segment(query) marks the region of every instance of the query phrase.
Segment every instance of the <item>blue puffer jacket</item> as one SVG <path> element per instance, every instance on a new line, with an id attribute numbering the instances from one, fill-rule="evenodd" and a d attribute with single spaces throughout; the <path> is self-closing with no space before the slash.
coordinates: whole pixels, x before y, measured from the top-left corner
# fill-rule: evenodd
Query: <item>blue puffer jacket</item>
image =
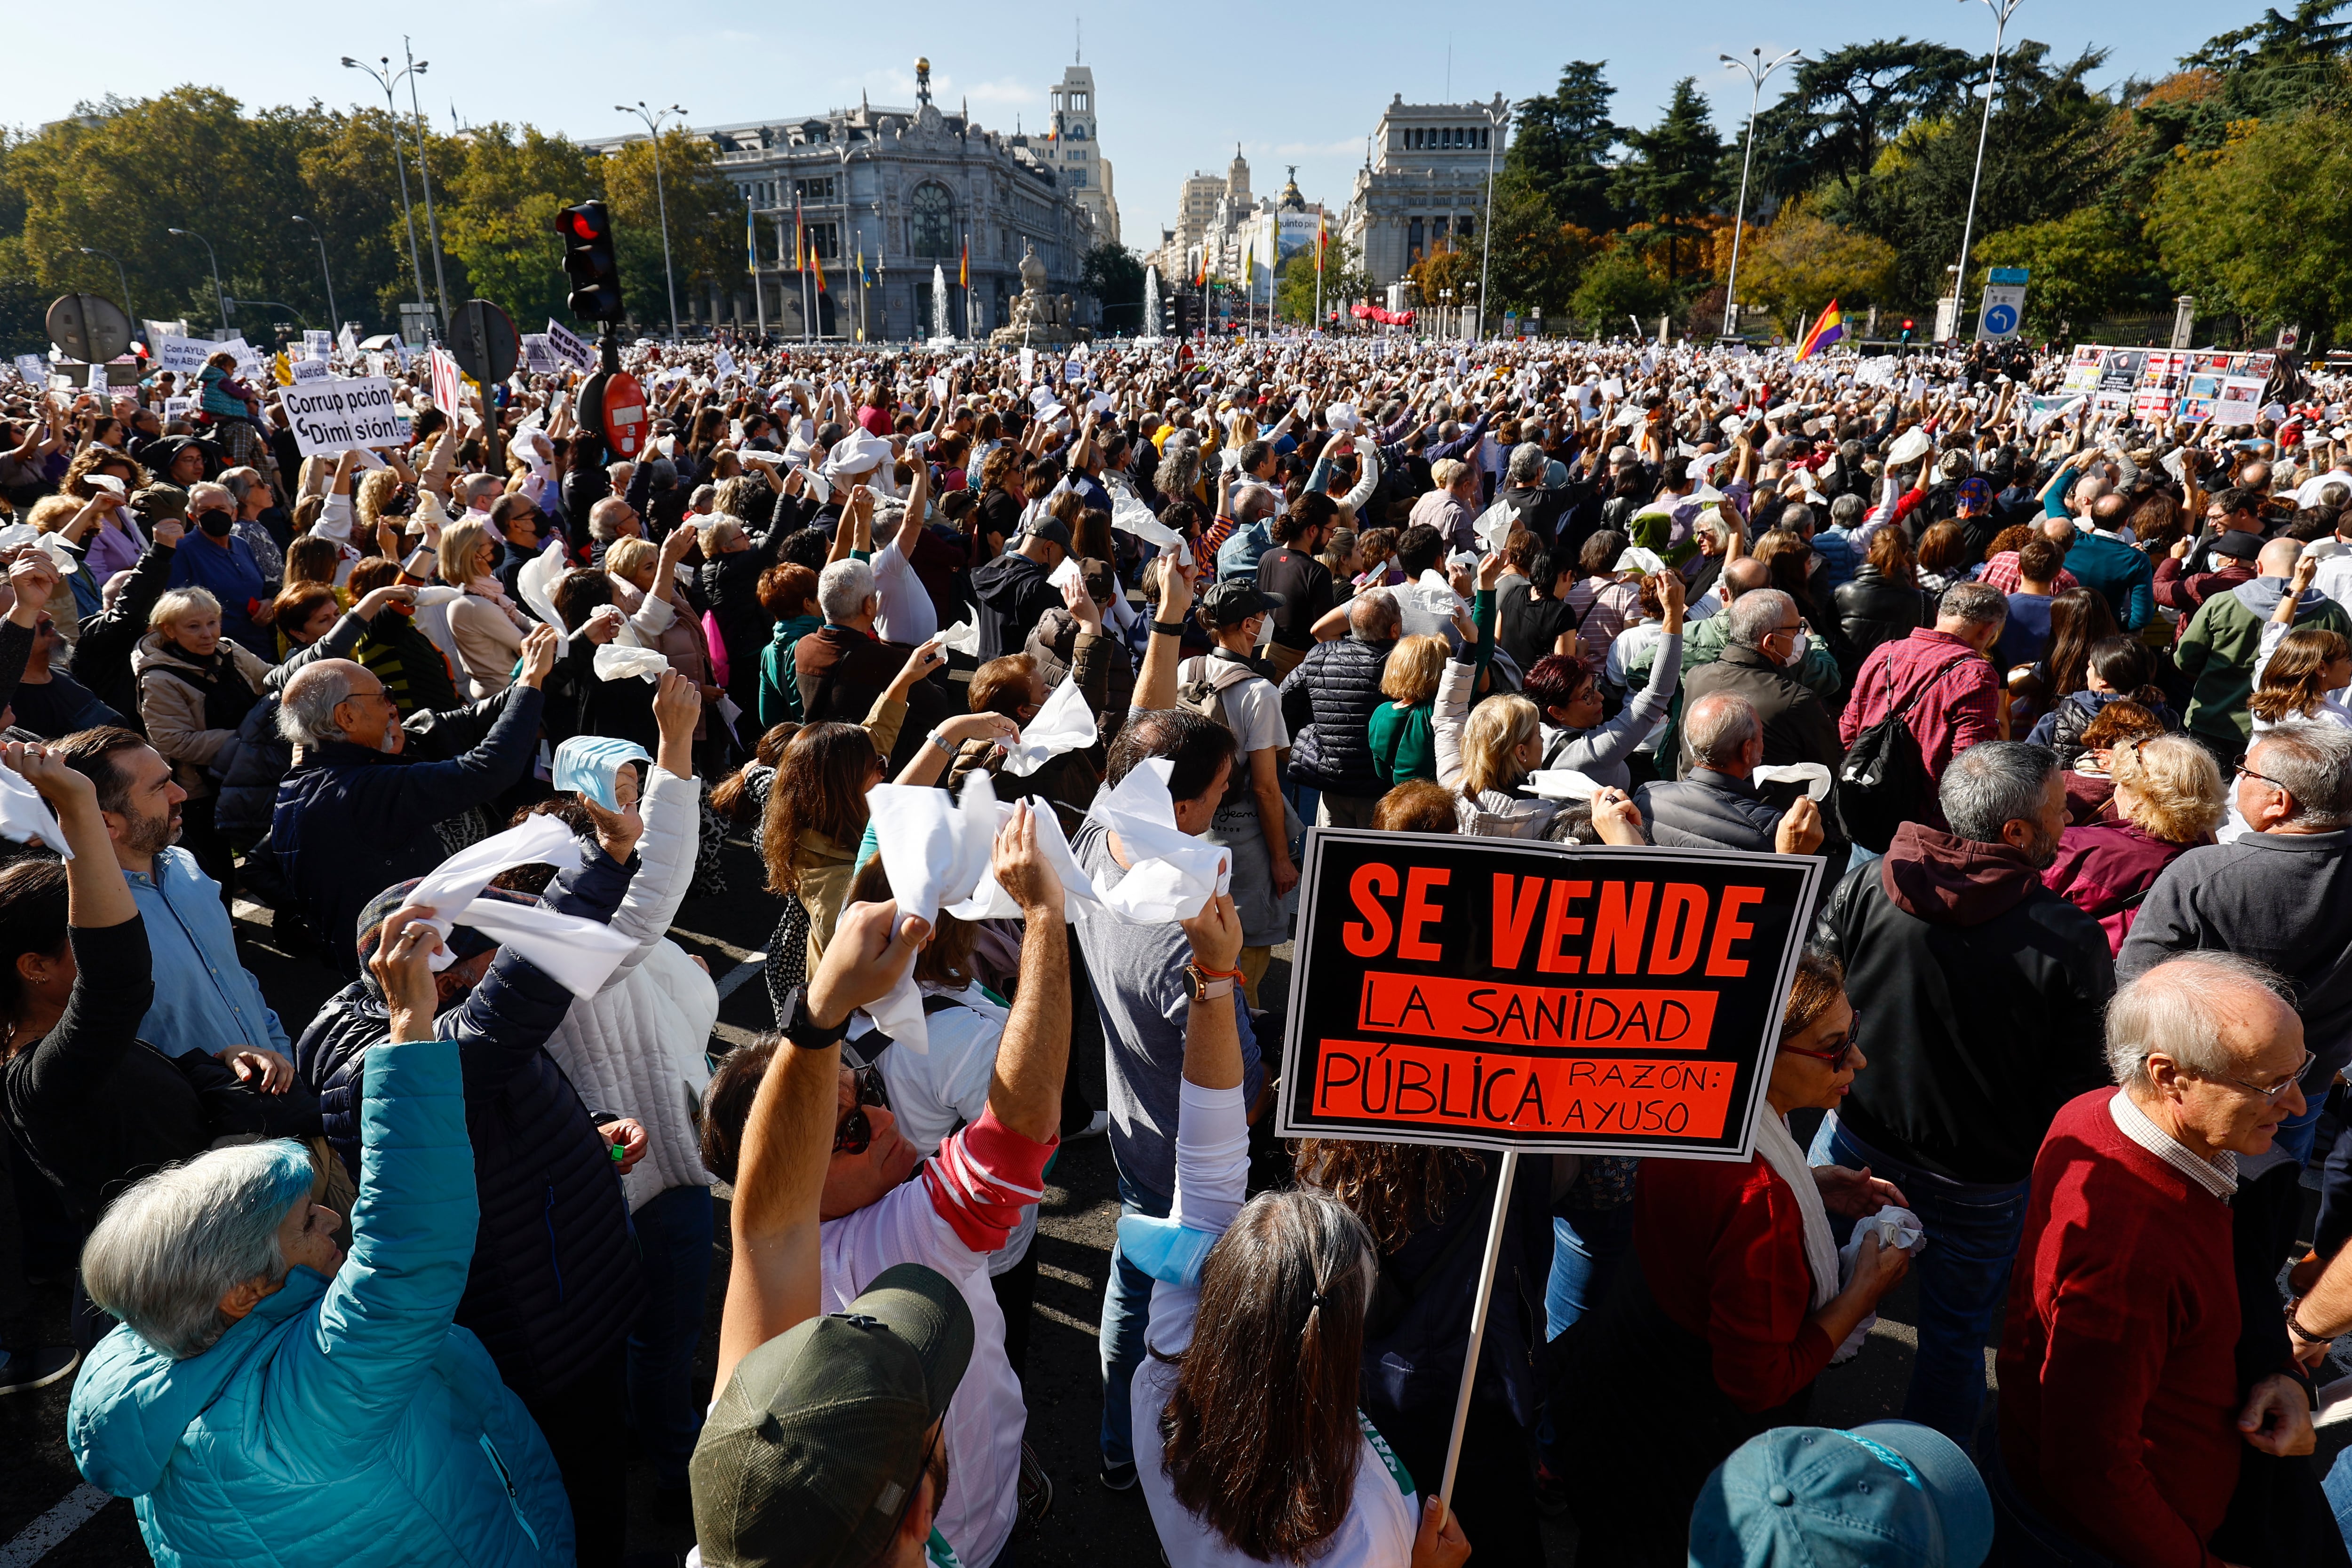
<path id="1" fill-rule="evenodd" d="M 289 889 L 338 969 L 348 977 L 360 972 L 355 948 L 357 915 L 377 894 L 397 883 L 427 873 L 448 853 L 433 824 L 494 799 L 519 779 L 534 749 L 544 701 L 539 689 L 524 686 L 513 694 L 480 744 L 450 761 L 418 760 L 410 751 L 384 755 L 340 739 L 306 750 L 302 762 L 279 783 L 269 835 Z"/>
<path id="2" fill-rule="evenodd" d="M 543 1045 L 572 1008 L 572 994 L 510 949 L 502 949 L 483 981 L 441 1018 L 438 1031 L 460 1042 L 467 1115 L 480 1200 L 478 1239 L 456 1321 L 478 1335 L 509 1386 L 530 1398 L 562 1389 L 620 1344 L 641 1301 L 642 1283 L 621 1183 L 588 1109 Z M 349 986 L 320 1009 L 294 1048 L 298 1074 L 319 1095 L 326 1138 L 354 1175 L 361 1169 L 363 1066 L 389 1032 L 386 1007 L 370 979 Z M 635 873 L 590 843 L 583 868 L 551 885 L 548 903 L 562 913 L 609 923 Z"/>
<path id="3" fill-rule="evenodd" d="M 104 1339 L 80 1372 L 68 1412 L 68 1441 L 83 1476 L 111 1493 L 132 1498 L 145 1544 L 161 1568 L 197 1564 L 340 1564 L 560 1565 L 574 1561 L 573 1526 L 559 1473 L 543 1437 L 472 1333 L 451 1325 L 475 1240 L 477 1205 L 457 1043 L 439 1040 L 374 1047 L 361 1117 L 364 1155 L 352 1254 L 331 1281 L 300 1268 L 203 1354 L 173 1362 L 124 1325 Z"/>

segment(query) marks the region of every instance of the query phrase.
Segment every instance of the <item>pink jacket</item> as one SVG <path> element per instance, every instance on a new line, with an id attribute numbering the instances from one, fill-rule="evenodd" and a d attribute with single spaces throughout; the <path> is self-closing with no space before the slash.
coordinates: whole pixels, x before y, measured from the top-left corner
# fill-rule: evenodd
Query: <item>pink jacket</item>
<path id="1" fill-rule="evenodd" d="M 1906 722 L 1918 743 L 1928 779 L 1937 782 L 1952 757 L 1965 747 L 1997 739 L 1997 674 L 1990 662 L 1956 636 L 1930 628 L 1913 629 L 1905 639 L 1882 643 L 1864 659 L 1839 722 L 1841 741 L 1850 748 L 1864 730 L 1879 722 L 1900 703 L 1909 703 Z M 1940 831 L 1947 826 L 1939 808 L 1931 805 L 1932 820 L 1926 824 Z M 1948 665 L 1954 666 L 1929 682 L 1929 674 Z"/>

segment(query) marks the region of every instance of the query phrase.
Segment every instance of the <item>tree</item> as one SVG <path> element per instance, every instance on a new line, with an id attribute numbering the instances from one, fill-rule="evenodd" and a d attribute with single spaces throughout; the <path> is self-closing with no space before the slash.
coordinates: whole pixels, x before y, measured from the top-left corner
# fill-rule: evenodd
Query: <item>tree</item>
<path id="1" fill-rule="evenodd" d="M 1494 214 L 1487 236 L 1492 246 L 1492 288 L 1497 308 L 1540 309 L 1559 320 L 1566 317 L 1568 304 L 1583 270 L 1600 246 L 1596 233 L 1571 221 L 1563 221 L 1532 182 L 1518 174 L 1507 174 L 1496 182 Z"/>
<path id="2" fill-rule="evenodd" d="M 2136 309 L 2159 308 L 2168 296 L 2157 267 L 2154 249 L 2134 226 L 2106 205 L 2092 204 L 2056 219 L 2014 227 L 1985 237 L 1974 249 L 1971 287 L 1979 298 L 1991 267 L 2029 268 L 2025 317 L 2027 334 L 2038 338 L 2056 337 L 2066 328 L 2078 332 L 2094 321 Z"/>
<path id="3" fill-rule="evenodd" d="M 394 161 L 394 131 L 408 150 L 402 154 L 415 212 L 417 253 L 428 299 L 434 286 L 429 239 L 414 153 L 413 125 L 374 110 L 321 113 L 319 137 L 297 160 L 308 204 L 302 210 L 326 236 L 333 272 L 337 305 L 347 318 L 394 329 L 400 304 L 416 302 L 417 289 L 401 201 L 400 172 Z"/>
<path id="4" fill-rule="evenodd" d="M 597 191 L 587 153 L 574 142 L 531 129 L 495 123 L 473 129 L 462 143 L 463 162 L 445 177 L 438 220 L 446 247 L 465 267 L 469 291 L 504 307 L 521 330 L 540 319 L 565 313 L 570 287 L 562 267 L 562 242 L 554 228 L 556 214 Z"/>
<path id="5" fill-rule="evenodd" d="M 1622 133 L 1633 154 L 1621 169 L 1618 185 L 1628 204 L 1649 219 L 1666 246 L 1666 280 L 1670 289 L 1678 276 L 1679 242 L 1697 232 L 1692 220 L 1714 204 L 1719 194 L 1723 141 L 1711 121 L 1708 106 L 1693 77 L 1678 81 L 1658 123 L 1648 130 L 1628 129 Z"/>
<path id="6" fill-rule="evenodd" d="M 1081 287 L 1100 303 L 1105 331 L 1139 335 L 1158 330 L 1156 325 L 1142 321 L 1145 273 L 1144 264 L 1130 248 L 1107 240 L 1089 249 L 1081 260 Z"/>
<path id="7" fill-rule="evenodd" d="M 691 315 L 690 298 L 697 286 L 732 287 L 743 273 L 743 205 L 731 183 L 719 171 L 713 143 L 673 125 L 661 132 L 658 172 L 651 141 L 635 138 L 601 161 L 604 197 L 612 212 L 625 299 L 631 318 L 644 324 L 669 321 L 669 299 L 664 267 L 662 211 L 667 210 L 670 267 L 676 278 L 680 322 Z"/>
<path id="8" fill-rule="evenodd" d="M 1478 256 L 1473 252 L 1446 248 L 1419 257 L 1409 269 L 1408 277 L 1417 289 L 1422 309 L 1434 309 L 1447 305 L 1457 307 L 1470 303 L 1478 274 Z"/>
<path id="9" fill-rule="evenodd" d="M 1325 317 L 1337 308 L 1344 316 L 1349 306 L 1368 297 L 1373 285 L 1360 267 L 1358 250 L 1338 234 L 1330 234 L 1325 246 L 1320 298 Z M 1312 243 L 1286 257 L 1276 271 L 1276 313 L 1284 320 L 1314 325 L 1318 288 L 1315 248 Z"/>
<path id="10" fill-rule="evenodd" d="M 1802 324 L 1834 298 L 1850 313 L 1858 307 L 1892 302 L 1899 263 L 1895 249 L 1875 237 L 1824 219 L 1811 202 L 1801 199 L 1786 204 L 1769 225 L 1749 226 L 1741 256 L 1741 290 L 1747 300 L 1769 307 L 1785 334 L 1797 336 Z"/>
<path id="11" fill-rule="evenodd" d="M 1551 94 L 1527 99 L 1518 103 L 1504 164 L 1507 174 L 1549 206 L 1555 222 L 1572 223 L 1592 232 L 1614 227 L 1621 217 L 1612 190 L 1613 168 L 1611 154 L 1622 133 L 1607 116 L 1613 91 L 1606 82 L 1602 63 L 1572 60 L 1563 67 L 1558 88 Z"/>
<path id="12" fill-rule="evenodd" d="M 1970 73 L 1981 71 L 1976 58 L 1961 49 L 1900 37 L 1849 46 L 1816 59 L 1797 61 L 1788 91 L 1756 120 L 1756 180 L 1764 191 L 1792 197 L 1811 191 L 1842 219 L 1868 225 L 1873 202 L 1871 180 L 1882 149 L 1920 118 L 1949 114 L 1963 103 L 1962 89 Z"/>
<path id="13" fill-rule="evenodd" d="M 1587 267 L 1568 307 L 1571 320 L 1596 337 L 1612 337 L 1629 318 L 1644 320 L 1666 310 L 1672 295 L 1666 286 L 1654 274 L 1630 242 L 1614 244 Z"/>
<path id="14" fill-rule="evenodd" d="M 2210 315 L 2229 308 L 2262 324 L 2302 324 L 2311 331 L 2314 349 L 2352 329 L 2352 152 L 2335 116 L 2314 109 L 2274 123 L 2243 122 L 2225 148 L 2181 155 L 2155 187 L 2147 227 L 2169 276 L 2200 299 L 2200 309 Z"/>

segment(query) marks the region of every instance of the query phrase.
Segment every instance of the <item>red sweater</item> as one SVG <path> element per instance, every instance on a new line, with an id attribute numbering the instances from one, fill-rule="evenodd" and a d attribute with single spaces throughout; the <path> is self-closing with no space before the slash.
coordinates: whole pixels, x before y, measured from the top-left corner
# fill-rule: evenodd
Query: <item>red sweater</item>
<path id="1" fill-rule="evenodd" d="M 2000 1452 L 2031 1505 L 2083 1543 L 2135 1568 L 2216 1568 L 2220 1562 L 2204 1544 L 2222 1521 L 2239 1475 L 2242 1442 L 2234 1422 L 2242 1404 L 2233 1354 L 2242 1322 L 2233 1271 L 2231 1209 L 2117 1130 L 2107 1104 L 2116 1091 L 2103 1088 L 2074 1098 L 2057 1113 L 2034 1163 L 2032 1197 L 2014 1270 L 1999 1360 Z"/>
<path id="2" fill-rule="evenodd" d="M 1634 1205 L 1634 1239 L 1652 1293 L 1670 1320 L 1709 1343 L 1716 1385 L 1743 1411 L 1757 1415 L 1786 1402 L 1810 1385 L 1826 1366 L 1836 1347 L 1811 1320 L 1812 1287 L 1797 1198 L 1784 1179 L 1759 1155 L 1744 1164 L 1650 1157 L 1639 1166 Z"/>
<path id="3" fill-rule="evenodd" d="M 1926 627 L 1874 649 L 1858 670 L 1851 695 L 1839 718 L 1840 739 L 1851 748 L 1864 730 L 1884 719 L 1900 700 L 1916 695 L 1906 718 L 1931 784 L 1939 781 L 1953 755 L 1968 747 L 2000 738 L 1997 721 L 1998 676 L 1991 663 L 1954 635 Z M 1938 804 L 1932 798 L 1924 803 L 1923 820 L 1939 830 L 1947 825 Z M 1929 674 L 1953 665 L 1931 684 Z"/>

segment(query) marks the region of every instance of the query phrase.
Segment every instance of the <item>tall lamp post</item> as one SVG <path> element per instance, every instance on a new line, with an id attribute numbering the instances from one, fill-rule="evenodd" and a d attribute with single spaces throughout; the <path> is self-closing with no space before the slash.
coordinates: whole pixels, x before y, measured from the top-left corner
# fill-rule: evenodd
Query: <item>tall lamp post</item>
<path id="1" fill-rule="evenodd" d="M 119 283 L 122 290 L 126 313 L 131 317 L 135 326 L 138 319 L 131 300 L 126 274 L 119 257 L 101 250 L 87 246 L 78 246 L 79 253 L 84 256 L 94 256 L 112 261 L 117 267 Z"/>
<path id="2" fill-rule="evenodd" d="M 209 241 L 193 231 L 176 227 L 167 229 L 167 234 L 181 237 L 195 237 L 205 246 L 211 263 L 211 269 L 215 287 L 216 301 L 220 315 L 222 329 L 229 329 L 228 308 L 218 273 L 216 255 Z"/>
<path id="3" fill-rule="evenodd" d="M 1762 61 L 1760 47 L 1751 49 L 1752 60 L 1744 62 L 1727 54 L 1719 57 L 1728 67 L 1740 69 L 1751 76 L 1751 109 L 1748 122 L 1741 182 L 1735 223 L 1735 243 L 1727 286 L 1723 336 L 1736 336 L 1738 331 L 1738 309 L 1736 284 L 1744 225 L 1744 206 L 1752 162 L 1754 131 L 1759 109 L 1761 83 L 1778 68 L 1800 57 L 1801 49 L 1790 49 L 1768 64 Z"/>
<path id="4" fill-rule="evenodd" d="M 291 222 L 303 226 L 311 234 L 319 247 L 330 315 L 330 331 L 333 330 L 341 325 L 332 291 L 331 277 L 322 232 L 303 214 L 291 214 Z"/>
<path id="5" fill-rule="evenodd" d="M 672 105 L 661 110 L 650 110 L 641 99 L 636 106 L 615 105 L 616 112 L 635 115 L 644 120 L 648 130 L 655 162 L 657 201 L 663 241 L 666 282 L 674 344 L 680 340 L 676 301 L 659 146 L 660 120 L 674 113 L 682 120 L 687 113 L 680 106 Z"/>
<path id="6" fill-rule="evenodd" d="M 1488 140 L 1489 165 L 1486 180 L 1486 210 L 1483 225 L 1481 270 L 1478 292 L 1479 307 L 1478 329 L 1481 340 L 1486 337 L 1483 312 L 1487 295 L 1491 244 L 1496 153 L 1509 116 L 1507 101 L 1488 106 L 1483 111 L 1490 128 Z"/>
<path id="7" fill-rule="evenodd" d="M 419 104 L 415 78 L 425 73 L 429 63 L 415 60 L 405 35 L 404 46 L 418 149 L 421 184 L 427 214 L 429 246 L 434 250 L 436 264 L 436 290 L 445 331 L 451 316 L 426 157 L 426 125 Z"/>
<path id="8" fill-rule="evenodd" d="M 1977 203 L 1993 102 L 1998 91 L 1999 66 L 2003 46 L 2006 26 L 2022 0 L 1983 0 L 1996 16 L 1996 38 L 1990 68 L 1968 209 L 1952 298 L 1952 332 L 1956 338 L 1960 330 L 1960 307 L 1966 283 L 1966 269 L 1972 240 L 1974 210 Z"/>
<path id="9" fill-rule="evenodd" d="M 395 155 L 404 220 L 420 313 L 428 309 L 404 170 L 404 158 L 394 89 L 405 72 L 392 72 L 387 57 L 382 57 L 383 69 L 346 56 L 340 62 L 344 68 L 360 69 L 382 85 L 387 95 L 388 118 Z"/>

